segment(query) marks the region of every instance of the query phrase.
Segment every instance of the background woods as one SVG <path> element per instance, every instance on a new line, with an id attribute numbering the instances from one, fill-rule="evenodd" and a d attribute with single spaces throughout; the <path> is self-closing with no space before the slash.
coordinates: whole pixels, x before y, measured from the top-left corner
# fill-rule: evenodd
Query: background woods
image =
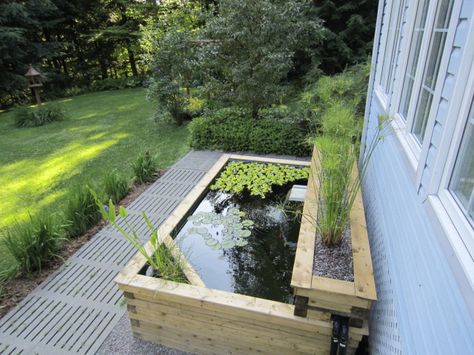
<path id="1" fill-rule="evenodd" d="M 163 39 L 171 28 L 175 33 L 185 29 L 194 38 L 200 38 L 224 40 L 231 32 L 236 35 L 217 50 L 211 46 L 204 46 L 208 52 L 207 66 L 200 63 L 209 75 L 209 95 L 215 93 L 215 86 L 239 102 L 246 102 L 253 111 L 269 98 L 274 98 L 278 92 L 272 85 L 283 77 L 297 79 L 311 68 L 311 63 L 316 63 L 326 73 L 338 73 L 348 65 L 365 60 L 369 52 L 375 18 L 374 0 L 360 1 L 292 1 L 286 2 L 265 0 L 256 3 L 245 1 L 232 5 L 228 1 L 140 0 L 131 1 L 123 0 L 5 0 L 0 5 L 0 104 L 4 107 L 28 101 L 29 96 L 24 75 L 29 64 L 33 64 L 42 74 L 45 83 L 43 94 L 48 98 L 69 96 L 84 92 L 135 86 L 143 84 L 153 65 L 159 40 L 169 47 L 170 37 Z M 263 95 L 246 97 L 243 93 L 246 88 L 241 85 L 248 73 L 258 82 L 262 77 L 274 82 L 266 82 L 265 90 L 258 90 Z M 252 30 L 263 34 L 272 32 L 275 28 L 286 39 L 284 48 L 270 37 L 260 36 L 253 42 L 250 37 Z M 237 49 L 241 56 L 245 55 L 251 60 L 234 62 Z M 243 27 L 241 32 L 235 31 L 234 24 L 246 22 L 249 26 Z M 273 66 L 277 69 L 272 76 L 266 75 Z M 235 76 L 232 71 L 242 72 L 244 77 Z M 322 24 L 324 31 L 315 31 Z M 245 11 L 251 15 L 244 17 Z M 269 15 L 262 17 L 263 11 Z M 186 51 L 194 51 L 187 46 Z M 252 80 L 244 85 L 252 85 Z"/>

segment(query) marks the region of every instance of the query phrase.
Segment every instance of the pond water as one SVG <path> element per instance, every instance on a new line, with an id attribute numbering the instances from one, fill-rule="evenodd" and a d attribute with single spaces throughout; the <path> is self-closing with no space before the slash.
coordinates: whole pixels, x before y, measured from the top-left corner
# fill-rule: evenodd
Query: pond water
<path id="1" fill-rule="evenodd" d="M 207 287 L 282 302 L 292 303 L 291 277 L 300 223 L 294 212 L 302 210 L 303 204 L 299 202 L 290 202 L 284 206 L 283 202 L 292 184 L 284 187 L 278 187 L 278 191 L 264 199 L 255 197 L 239 198 L 223 192 L 209 191 L 177 233 L 175 239 L 188 260 L 204 282 Z M 306 184 L 300 181 L 293 184 Z M 290 206 L 293 212 L 287 212 Z"/>

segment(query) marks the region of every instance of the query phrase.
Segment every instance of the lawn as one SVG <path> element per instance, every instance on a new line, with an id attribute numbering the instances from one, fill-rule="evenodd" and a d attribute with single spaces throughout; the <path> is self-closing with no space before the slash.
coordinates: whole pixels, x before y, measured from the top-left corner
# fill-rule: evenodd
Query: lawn
<path id="1" fill-rule="evenodd" d="M 157 156 L 159 167 L 164 168 L 169 166 L 188 151 L 188 128 L 156 123 L 152 120 L 153 104 L 145 100 L 145 89 L 129 89 L 118 91 L 94 93 L 55 101 L 64 108 L 68 116 L 66 120 L 35 128 L 15 128 L 13 112 L 0 113 L 0 185 L 1 189 L 0 208 L 0 229 L 6 227 L 13 222 L 24 220 L 30 214 L 34 215 L 40 212 L 61 213 L 67 200 L 67 193 L 74 185 L 89 183 L 98 187 L 103 176 L 107 171 L 115 169 L 126 176 L 132 177 L 130 162 L 146 150 Z M 4 269 L 1 264 L 11 262 L 7 256 L 4 247 L 0 244 L 0 270 Z"/>

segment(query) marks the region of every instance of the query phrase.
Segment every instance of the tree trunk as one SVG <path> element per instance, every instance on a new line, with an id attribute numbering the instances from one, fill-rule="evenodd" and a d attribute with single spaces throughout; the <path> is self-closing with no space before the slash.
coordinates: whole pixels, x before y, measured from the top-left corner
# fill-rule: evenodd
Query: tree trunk
<path id="1" fill-rule="evenodd" d="M 135 57 L 133 51 L 129 48 L 131 47 L 127 47 L 127 48 L 129 59 L 130 64 L 133 76 L 137 77 L 138 76 L 138 72 L 136 64 Z"/>

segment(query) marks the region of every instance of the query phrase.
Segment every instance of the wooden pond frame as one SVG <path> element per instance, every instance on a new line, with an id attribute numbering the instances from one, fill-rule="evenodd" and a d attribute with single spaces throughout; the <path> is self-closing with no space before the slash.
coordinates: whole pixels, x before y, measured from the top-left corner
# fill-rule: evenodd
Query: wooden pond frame
<path id="1" fill-rule="evenodd" d="M 182 260 L 184 272 L 189 280 L 189 285 L 142 275 L 140 272 L 146 264 L 146 259 L 138 252 L 114 280 L 124 293 L 129 317 L 134 336 L 185 351 L 202 354 L 219 354 L 226 353 L 251 354 L 255 353 L 328 354 L 330 347 L 332 328 L 331 313 L 326 309 L 306 309 L 307 318 L 296 315 L 298 308 L 294 305 L 208 288 L 177 247 L 171 236 L 198 202 L 207 192 L 211 183 L 229 161 L 247 161 L 298 166 L 309 166 L 311 162 L 240 155 L 224 154 L 214 165 L 159 228 L 158 233 L 160 240 L 168 246 L 174 255 Z M 363 336 L 368 334 L 367 323 L 349 328 L 348 353 L 354 352 Z M 308 245 L 305 238 L 303 243 L 298 243 L 297 251 L 294 270 L 303 275 L 299 270 L 309 270 L 303 263 L 307 261 L 308 253 L 302 253 Z M 313 289 L 297 286 L 297 298 L 312 296 Z M 148 252 L 152 252 L 152 246 L 148 243 L 144 246 Z"/>
<path id="2" fill-rule="evenodd" d="M 314 312 L 327 312 L 347 317 L 353 326 L 362 327 L 368 320 L 369 312 L 373 304 L 377 299 L 372 263 L 363 202 L 361 190 L 359 189 L 353 206 L 350 212 L 350 219 L 354 282 L 321 277 L 313 275 L 313 266 L 316 237 L 316 220 L 318 205 L 316 190 L 318 186 L 317 171 L 319 164 L 317 151 L 314 149 L 311 162 L 307 193 L 304 203 L 303 214 L 291 282 L 296 298 L 296 305 L 295 314 L 311 318 Z M 358 179 L 358 169 L 355 163 L 351 174 L 353 180 Z"/>

